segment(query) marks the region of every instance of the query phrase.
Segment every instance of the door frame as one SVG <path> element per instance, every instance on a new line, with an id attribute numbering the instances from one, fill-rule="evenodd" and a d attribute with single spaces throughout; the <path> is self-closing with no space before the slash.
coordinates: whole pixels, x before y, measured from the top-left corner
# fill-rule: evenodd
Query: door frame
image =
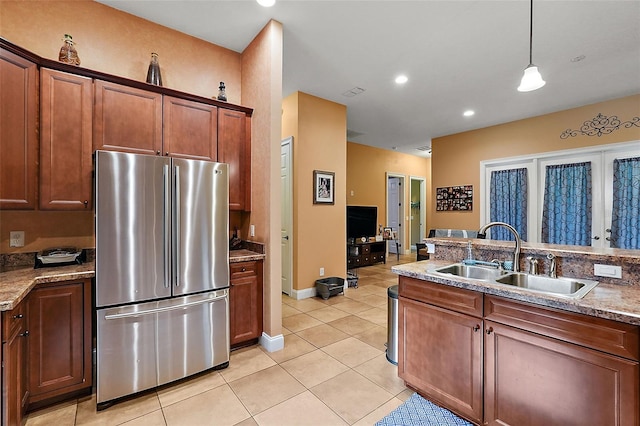
<path id="1" fill-rule="evenodd" d="M 402 207 L 399 211 L 398 230 L 398 250 L 400 254 L 407 254 L 404 245 L 406 238 L 406 228 L 405 224 L 406 208 L 405 202 L 406 196 L 406 176 L 403 174 L 390 172 L 386 172 L 385 187 L 385 196 L 386 214 L 385 218 L 386 226 L 390 226 L 389 223 L 389 192 L 388 194 L 389 180 L 392 178 L 398 178 L 400 181 L 401 190 L 399 192 L 399 201 Z M 387 258 L 389 254 L 388 249 L 389 245 L 387 243 Z"/>
<path id="2" fill-rule="evenodd" d="M 288 146 L 289 148 L 289 159 L 288 164 L 284 165 L 288 168 L 289 180 L 288 188 L 282 188 L 282 194 L 281 203 L 282 207 L 281 216 L 281 239 L 285 237 L 282 232 L 284 228 L 288 238 L 288 244 L 281 244 L 281 255 L 282 277 L 286 277 L 289 285 L 286 289 L 281 280 L 282 292 L 292 297 L 293 289 L 293 249 L 294 241 L 292 236 L 293 220 L 293 206 L 292 202 L 293 190 L 293 181 L 292 177 L 293 169 L 293 144 L 294 138 L 291 136 L 281 140 L 281 161 L 283 149 Z M 288 200 L 288 207 L 285 206 Z M 285 263 L 288 267 L 284 267 Z"/>
<path id="3" fill-rule="evenodd" d="M 410 183 L 409 188 L 409 198 L 411 201 L 412 189 L 412 185 L 411 185 L 413 181 L 420 181 L 419 198 L 420 206 L 418 219 L 419 223 L 419 239 L 426 238 L 426 185 L 427 181 L 426 177 L 418 176 L 409 176 Z M 409 233 L 413 227 L 412 213 L 409 216 Z M 415 244 L 412 244 L 411 240 L 411 236 L 409 234 L 410 250 L 415 249 Z"/>

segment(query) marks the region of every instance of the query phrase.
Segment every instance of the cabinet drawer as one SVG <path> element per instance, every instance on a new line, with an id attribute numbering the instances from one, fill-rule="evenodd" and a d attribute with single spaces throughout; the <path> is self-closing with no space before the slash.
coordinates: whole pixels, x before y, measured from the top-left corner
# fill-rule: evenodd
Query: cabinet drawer
<path id="1" fill-rule="evenodd" d="M 439 284 L 403 276 L 399 276 L 399 295 L 407 298 L 416 300 L 433 305 L 474 316 L 481 317 L 483 313 L 483 294 L 469 290 L 462 289 Z"/>
<path id="2" fill-rule="evenodd" d="M 486 296 L 485 301 L 485 318 L 490 320 L 579 345 L 635 360 L 640 360 L 640 327 L 605 319 L 543 307 L 493 296 Z"/>
<path id="3" fill-rule="evenodd" d="M 367 244 L 361 246 L 362 252 L 362 254 L 369 255 L 371 251 L 371 246 Z"/>
<path id="4" fill-rule="evenodd" d="M 257 273 L 257 265 L 256 267 L 257 262 L 252 261 L 250 262 L 242 262 L 238 263 L 230 264 L 230 279 L 232 280 L 245 277 L 251 276 L 255 276 Z"/>
<path id="5" fill-rule="evenodd" d="M 15 330 L 21 327 L 26 327 L 27 315 L 26 302 L 22 301 L 13 310 L 4 312 L 2 313 L 3 317 L 2 326 L 2 337 L 3 341 L 13 334 Z"/>

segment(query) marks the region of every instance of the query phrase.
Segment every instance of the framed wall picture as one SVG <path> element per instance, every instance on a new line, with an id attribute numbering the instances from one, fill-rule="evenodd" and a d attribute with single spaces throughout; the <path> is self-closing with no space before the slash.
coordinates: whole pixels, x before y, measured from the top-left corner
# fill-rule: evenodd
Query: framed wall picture
<path id="1" fill-rule="evenodd" d="M 335 185 L 334 181 L 335 177 L 335 172 L 330 172 L 315 170 L 313 172 L 314 188 L 314 195 L 313 204 L 334 204 Z"/>
<path id="2" fill-rule="evenodd" d="M 393 232 L 392 228 L 388 227 L 385 227 L 383 230 L 383 239 L 387 240 L 392 239 Z"/>
<path id="3" fill-rule="evenodd" d="M 473 207 L 473 185 L 464 185 L 462 186 L 457 186 L 437 188 L 436 191 L 436 211 L 472 211 Z"/>

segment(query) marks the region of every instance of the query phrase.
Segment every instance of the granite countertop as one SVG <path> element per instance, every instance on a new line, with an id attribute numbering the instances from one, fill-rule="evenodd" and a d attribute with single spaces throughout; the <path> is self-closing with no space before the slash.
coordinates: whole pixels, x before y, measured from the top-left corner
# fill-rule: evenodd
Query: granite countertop
<path id="1" fill-rule="evenodd" d="M 20 266 L 7 268 L 0 273 L 0 311 L 10 310 L 16 307 L 33 288 L 39 284 L 91 278 L 95 276 L 95 262 L 87 262 L 80 265 L 75 265 L 35 269 L 27 266 Z M 246 261 L 254 261 L 264 259 L 266 255 L 245 249 L 233 250 L 229 252 L 229 262 L 234 263 Z"/>
<path id="2" fill-rule="evenodd" d="M 400 275 L 503 297 L 544 306 L 622 322 L 634 325 L 640 325 L 640 286 L 635 286 L 600 283 L 580 300 L 534 292 L 514 287 L 455 276 L 448 276 L 434 272 L 436 268 L 455 263 L 455 261 L 427 260 L 392 267 L 392 272 Z"/>

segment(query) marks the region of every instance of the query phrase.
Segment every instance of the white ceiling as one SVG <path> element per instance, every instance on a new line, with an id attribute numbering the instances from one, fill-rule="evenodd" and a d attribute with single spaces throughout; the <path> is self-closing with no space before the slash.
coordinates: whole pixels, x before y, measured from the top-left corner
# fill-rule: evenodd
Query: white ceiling
<path id="1" fill-rule="evenodd" d="M 524 94 L 515 89 L 529 60 L 529 0 L 486 1 L 380 1 L 278 0 L 272 8 L 263 8 L 252 0 L 147 1 L 129 0 L 98 0 L 102 3 L 238 52 L 242 51 L 271 18 L 281 22 L 284 29 L 283 97 L 299 91 L 347 105 L 349 141 L 423 156 L 416 148 L 427 146 L 433 138 L 630 95 L 640 93 L 640 1 L 538 0 L 534 2 L 533 60 L 548 83 L 542 89 Z M 393 80 L 400 73 L 408 75 L 409 82 L 399 87 Z M 355 87 L 366 90 L 353 98 L 342 94 Z M 477 111 L 473 117 L 461 116 L 467 108 Z M 576 62 L 571 60 L 582 55 L 586 58 Z"/>

